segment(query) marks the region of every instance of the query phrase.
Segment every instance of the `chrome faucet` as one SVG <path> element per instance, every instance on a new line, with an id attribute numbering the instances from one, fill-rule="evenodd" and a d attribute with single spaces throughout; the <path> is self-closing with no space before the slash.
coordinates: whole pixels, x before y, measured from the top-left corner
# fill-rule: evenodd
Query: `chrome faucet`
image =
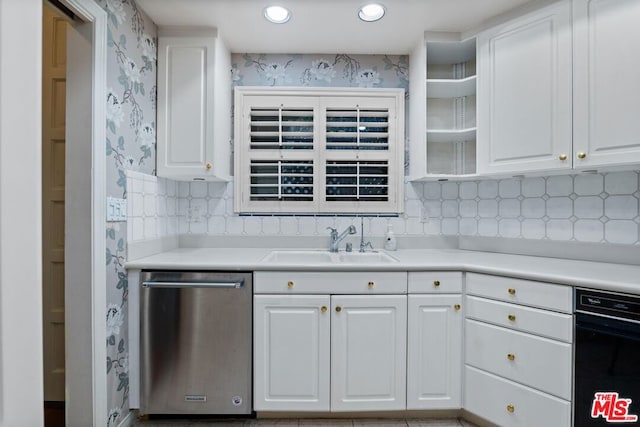
<path id="1" fill-rule="evenodd" d="M 364 234 L 363 217 L 361 217 L 361 234 L 360 247 L 359 251 L 360 253 L 364 253 L 367 246 L 372 250 L 373 250 L 373 246 L 371 242 L 370 241 L 366 242 L 364 240 Z"/>
<path id="2" fill-rule="evenodd" d="M 355 226 L 351 225 L 339 235 L 337 229 L 331 227 L 327 227 L 328 230 L 330 230 L 330 252 L 338 252 L 339 243 L 349 234 L 356 234 L 357 232 Z"/>

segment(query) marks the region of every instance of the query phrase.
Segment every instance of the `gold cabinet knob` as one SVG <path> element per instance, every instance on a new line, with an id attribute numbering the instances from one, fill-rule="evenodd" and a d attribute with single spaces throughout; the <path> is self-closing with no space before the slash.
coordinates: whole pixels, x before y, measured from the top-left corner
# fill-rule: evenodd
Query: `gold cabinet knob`
<path id="1" fill-rule="evenodd" d="M 512 314 L 509 314 L 508 316 L 508 320 L 513 322 L 514 321 L 516 320 L 516 316 Z"/>
<path id="2" fill-rule="evenodd" d="M 563 161 L 567 160 L 567 156 L 566 154 L 562 154 L 560 155 L 559 156 L 559 160 Z"/>
<path id="3" fill-rule="evenodd" d="M 205 166 L 207 170 L 210 170 L 212 168 L 212 164 L 209 162 L 207 162 Z"/>
<path id="4" fill-rule="evenodd" d="M 338 305 L 335 309 L 335 311 L 339 313 L 340 312 L 342 311 L 342 308 L 339 306 Z"/>
<path id="5" fill-rule="evenodd" d="M 294 287 L 294 283 L 293 281 L 289 281 L 287 284 L 288 288 L 292 288 Z"/>
<path id="6" fill-rule="evenodd" d="M 435 287 L 439 287 L 440 286 L 440 282 L 439 280 L 435 280 L 433 283 L 433 284 Z"/>
<path id="7" fill-rule="evenodd" d="M 577 156 L 578 159 L 584 159 L 586 157 L 586 153 L 582 152 L 578 152 L 576 156 Z"/>
<path id="8" fill-rule="evenodd" d="M 326 313 L 328 309 L 327 308 L 326 306 L 322 306 L 321 309 L 320 309 L 322 313 Z"/>
<path id="9" fill-rule="evenodd" d="M 514 413 L 515 409 L 515 406 L 512 404 L 508 404 L 506 407 L 507 412 L 512 413 Z"/>
<path id="10" fill-rule="evenodd" d="M 510 353 L 508 354 L 507 355 L 507 359 L 510 361 L 514 361 L 515 359 L 515 354 Z"/>
<path id="11" fill-rule="evenodd" d="M 368 282 L 368 287 L 371 288 L 369 289 L 374 288 L 375 284 L 373 281 L 369 281 L 371 282 Z"/>
<path id="12" fill-rule="evenodd" d="M 461 309 L 461 305 L 459 304 L 455 304 L 453 307 L 455 311 L 459 311 Z"/>
<path id="13" fill-rule="evenodd" d="M 512 288 L 510 288 L 509 287 L 508 292 L 511 295 L 515 295 L 516 293 L 516 289 Z"/>

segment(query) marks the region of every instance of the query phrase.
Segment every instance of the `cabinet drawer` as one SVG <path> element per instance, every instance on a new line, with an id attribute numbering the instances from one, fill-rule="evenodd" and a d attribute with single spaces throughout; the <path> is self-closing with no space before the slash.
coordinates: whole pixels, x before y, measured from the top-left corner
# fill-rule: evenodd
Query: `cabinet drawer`
<path id="1" fill-rule="evenodd" d="M 546 337 L 571 343 L 573 332 L 573 320 L 572 315 L 559 313 L 508 303 L 471 296 L 466 296 L 466 317 L 525 332 L 541 335 Z"/>
<path id="2" fill-rule="evenodd" d="M 259 271 L 254 273 L 254 293 L 299 294 L 315 294 L 319 293 L 328 294 L 407 294 L 407 272 L 308 272 L 292 271 L 288 272 L 276 271 Z"/>
<path id="3" fill-rule="evenodd" d="M 497 425 L 504 426 L 540 426 L 571 427 L 571 403 L 490 374 L 467 366 L 466 368 L 465 409 Z"/>
<path id="4" fill-rule="evenodd" d="M 467 294 L 490 298 L 518 304 L 522 304 L 552 310 L 568 313 L 572 313 L 572 288 L 568 286 L 518 279 L 496 276 L 471 273 L 466 274 L 466 286 Z"/>
<path id="5" fill-rule="evenodd" d="M 465 362 L 473 366 L 568 400 L 571 398 L 572 353 L 570 344 L 551 340 L 467 319 L 465 323 Z"/>
<path id="6" fill-rule="evenodd" d="M 410 272 L 408 275 L 408 287 L 409 293 L 462 293 L 462 272 L 448 272 L 434 271 L 432 272 Z"/>

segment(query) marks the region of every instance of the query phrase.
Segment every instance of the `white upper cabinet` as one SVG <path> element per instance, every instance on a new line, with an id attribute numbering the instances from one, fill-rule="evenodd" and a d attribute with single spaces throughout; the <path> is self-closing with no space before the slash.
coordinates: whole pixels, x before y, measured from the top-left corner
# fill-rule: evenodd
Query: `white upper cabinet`
<path id="1" fill-rule="evenodd" d="M 228 180 L 230 175 L 231 95 L 230 54 L 218 36 L 216 29 L 177 27 L 161 27 L 159 31 L 158 76 L 158 124 L 157 175 L 178 180 Z"/>
<path id="2" fill-rule="evenodd" d="M 483 174 L 493 174 L 520 173 L 537 170 L 571 169 L 572 119 L 571 6 L 569 1 L 562 1 L 492 28 L 478 35 L 478 173 Z"/>
<path id="3" fill-rule="evenodd" d="M 573 158 L 574 166 L 578 168 L 608 165 L 620 165 L 640 162 L 640 80 L 638 76 L 640 65 L 640 3 L 636 0 L 574 0 L 574 154 Z"/>

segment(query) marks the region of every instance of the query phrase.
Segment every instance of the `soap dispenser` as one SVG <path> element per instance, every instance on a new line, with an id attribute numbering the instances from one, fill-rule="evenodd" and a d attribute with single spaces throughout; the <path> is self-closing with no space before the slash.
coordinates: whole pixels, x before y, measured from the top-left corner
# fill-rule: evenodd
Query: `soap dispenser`
<path id="1" fill-rule="evenodd" d="M 384 246 L 385 250 L 391 251 L 395 251 L 397 248 L 397 242 L 396 237 L 392 229 L 392 225 L 390 223 L 387 228 L 387 231 Z"/>

